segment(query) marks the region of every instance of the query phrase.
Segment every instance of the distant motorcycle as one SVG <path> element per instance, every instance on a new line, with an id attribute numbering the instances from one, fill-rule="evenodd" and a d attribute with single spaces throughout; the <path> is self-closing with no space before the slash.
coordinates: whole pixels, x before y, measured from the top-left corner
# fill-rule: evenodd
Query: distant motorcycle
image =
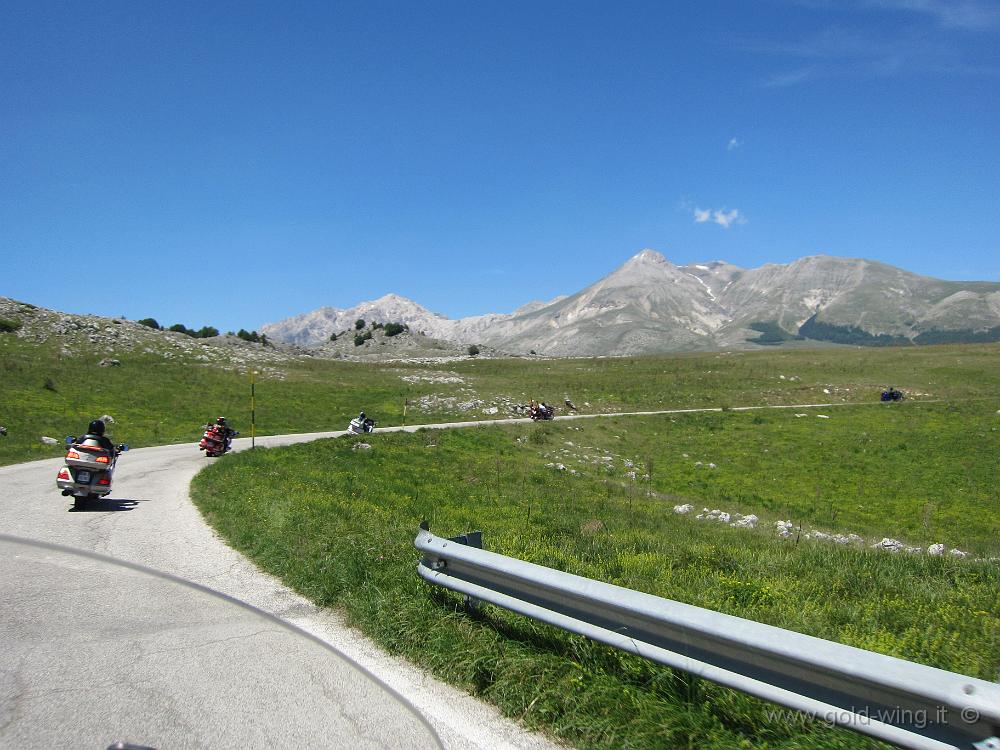
<path id="1" fill-rule="evenodd" d="M 239 434 L 238 432 L 218 424 L 208 424 L 202 437 L 199 443 L 199 449 L 204 450 L 207 457 L 218 457 L 231 450 L 232 439 Z"/>
<path id="2" fill-rule="evenodd" d="M 895 401 L 900 401 L 904 400 L 905 396 L 903 392 L 892 387 L 882 391 L 881 394 L 880 400 L 884 402 Z"/>
<path id="3" fill-rule="evenodd" d="M 351 420 L 348 426 L 348 431 L 355 434 L 369 433 L 373 432 L 376 422 L 374 419 L 364 416 L 359 416 Z"/>
<path id="4" fill-rule="evenodd" d="M 109 450 L 94 437 L 86 436 L 78 445 L 74 436 L 66 437 L 67 450 L 64 467 L 60 469 L 57 475 L 57 487 L 62 490 L 62 496 L 74 496 L 74 508 L 81 508 L 86 501 L 105 496 L 111 492 L 113 475 L 118 456 L 129 449 L 128 444 L 120 444 Z"/>
<path id="5" fill-rule="evenodd" d="M 554 419 L 555 411 L 553 407 L 542 403 L 529 407 L 529 416 L 533 421 L 546 420 L 550 420 Z"/>

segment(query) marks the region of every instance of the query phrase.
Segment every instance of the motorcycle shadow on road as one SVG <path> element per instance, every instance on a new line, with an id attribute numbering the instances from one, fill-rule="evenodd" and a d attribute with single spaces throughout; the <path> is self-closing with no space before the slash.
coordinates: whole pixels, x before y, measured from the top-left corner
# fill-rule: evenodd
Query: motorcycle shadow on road
<path id="1" fill-rule="evenodd" d="M 109 512 L 130 511 L 134 509 L 139 505 L 140 501 L 131 499 L 122 499 L 102 498 L 88 501 L 80 507 L 72 506 L 68 508 L 68 512 Z"/>

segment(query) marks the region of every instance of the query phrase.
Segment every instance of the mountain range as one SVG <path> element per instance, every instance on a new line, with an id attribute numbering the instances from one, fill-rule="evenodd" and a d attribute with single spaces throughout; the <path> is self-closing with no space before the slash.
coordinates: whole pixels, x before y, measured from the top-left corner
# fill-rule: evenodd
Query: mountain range
<path id="1" fill-rule="evenodd" d="M 654 250 L 643 249 L 615 271 L 577 293 L 545 302 L 531 302 L 512 312 L 453 319 L 431 312 L 407 298 L 392 294 L 345 309 L 326 307 L 262 326 L 261 331 L 274 340 L 311 346 L 328 340 L 331 334 L 353 329 L 356 320 L 404 323 L 428 336 L 462 344 L 485 344 L 506 352 L 572 356 L 620 356 L 656 352 L 746 348 L 781 344 L 801 339 L 863 345 L 893 345 L 1000 340 L 1000 282 L 957 282 L 925 277 L 876 261 L 819 255 L 804 257 L 787 264 L 768 264 L 749 270 L 721 261 L 678 266 Z"/>

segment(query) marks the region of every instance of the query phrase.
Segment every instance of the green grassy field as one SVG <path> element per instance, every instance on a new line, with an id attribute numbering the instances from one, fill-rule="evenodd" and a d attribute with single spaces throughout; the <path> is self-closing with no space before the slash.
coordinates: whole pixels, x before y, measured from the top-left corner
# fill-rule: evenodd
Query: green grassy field
<path id="1" fill-rule="evenodd" d="M 768 357 L 712 355 L 650 359 L 469 363 L 458 372 L 477 371 L 479 389 L 544 390 L 549 378 L 564 376 L 576 403 L 637 409 L 747 404 L 862 401 L 858 406 L 607 418 L 365 437 L 372 450 L 353 450 L 354 438 L 232 456 L 195 478 L 194 497 L 208 519 L 234 546 L 316 602 L 339 609 L 378 642 L 498 705 L 505 713 L 581 747 L 699 747 L 819 748 L 875 746 L 871 741 L 839 730 L 775 720 L 766 704 L 497 610 L 464 613 L 456 597 L 427 588 L 414 573 L 413 537 L 422 518 L 441 536 L 482 528 L 488 549 L 570 572 L 990 680 L 1000 663 L 1000 564 L 992 561 L 873 551 L 869 543 L 888 535 L 922 547 L 940 542 L 980 557 L 996 557 L 1000 434 L 994 349 L 947 348 L 938 350 L 797 352 Z M 672 512 L 679 503 L 761 516 L 758 530 L 742 530 Z M 901 404 L 877 404 L 870 398 L 881 380 L 927 395 Z M 867 542 L 845 547 L 804 537 L 812 529 L 863 535 Z M 798 526 L 790 539 L 776 538 L 773 521 L 791 518 Z M 739 397 L 726 400 L 723 391 L 739 382 Z M 669 393 L 671 403 L 650 403 Z"/>
<path id="2" fill-rule="evenodd" d="M 228 456 L 197 477 L 191 492 L 207 518 L 237 549 L 319 603 L 337 608 L 384 646 L 495 703 L 506 713 L 582 747 L 869 747 L 874 743 L 848 733 L 777 720 L 757 701 L 491 608 L 468 614 L 451 594 L 430 590 L 415 576 L 412 538 L 424 517 L 441 536 L 481 527 L 487 548 L 575 573 L 991 680 L 1000 661 L 1000 576 L 997 554 L 1000 345 L 895 349 L 804 349 L 612 359 L 467 360 L 433 364 L 361 364 L 300 358 L 274 367 L 257 384 L 258 434 L 342 429 L 360 407 L 388 425 L 411 424 L 506 416 L 510 405 L 536 398 L 560 405 L 567 396 L 585 413 L 694 408 L 723 408 L 714 413 L 627 417 L 368 436 L 372 450 L 352 451 L 355 440 L 345 439 Z M 97 357 L 64 357 L 55 343 L 37 346 L 0 333 L 0 421 L 11 433 L 0 441 L 0 464 L 61 454 L 38 438 L 77 432 L 95 415 L 114 415 L 113 437 L 136 446 L 198 440 L 200 423 L 221 413 L 248 433 L 249 382 L 246 370 L 208 367 L 198 360 L 119 352 L 120 367 L 100 368 Z M 939 542 L 968 551 L 972 559 L 887 553 L 805 539 L 811 529 L 899 539 L 922 547 Z M 673 513 L 674 504 L 760 515 L 757 530 L 742 530 Z M 835 407 L 741 412 L 733 407 L 832 402 Z M 877 404 L 879 388 L 892 384 L 912 395 L 903 404 Z M 793 520 L 796 534 L 782 541 L 774 533 L 775 520 Z"/>
<path id="3" fill-rule="evenodd" d="M 545 359 L 467 360 L 443 364 L 364 364 L 301 357 L 272 368 L 256 382 L 256 419 L 258 435 L 343 429 L 360 408 L 375 416 L 383 427 L 404 422 L 411 424 L 507 416 L 510 405 L 534 398 L 560 405 L 567 396 L 585 413 L 678 408 L 826 402 L 874 402 L 881 387 L 891 384 L 927 399 L 942 399 L 956 404 L 977 403 L 994 412 L 1000 405 L 1000 344 L 876 350 L 841 348 L 662 356 L 630 359 Z M 113 437 L 137 447 L 198 440 L 200 424 L 223 413 L 246 436 L 250 430 L 250 388 L 248 370 L 208 366 L 193 356 L 166 359 L 158 355 L 124 351 L 109 354 L 121 360 L 121 367 L 99 367 L 101 355 L 63 356 L 57 339 L 42 345 L 29 344 L 10 333 L 0 333 L 0 423 L 10 430 L 0 441 L 0 464 L 58 455 L 58 449 L 39 442 L 42 435 L 58 438 L 79 432 L 93 418 L 107 413 L 114 416 Z"/>
<path id="4" fill-rule="evenodd" d="M 778 540 L 771 529 L 739 530 L 672 513 L 672 503 L 612 474 L 571 474 L 546 468 L 550 454 L 567 440 L 592 444 L 604 438 L 622 458 L 635 452 L 669 424 L 672 451 L 689 435 L 697 444 L 714 419 L 754 423 L 746 414 L 689 415 L 684 423 L 655 418 L 592 422 L 580 432 L 572 422 L 366 436 L 372 450 L 353 450 L 354 438 L 235 455 L 201 473 L 194 482 L 194 500 L 223 536 L 257 563 L 321 605 L 341 608 L 352 622 L 387 648 L 497 704 L 506 713 L 582 747 L 737 747 L 812 748 L 874 746 L 866 739 L 820 726 L 793 726 L 770 717 L 763 703 L 489 607 L 478 613 L 464 613 L 456 596 L 428 588 L 415 574 L 412 541 L 422 518 L 441 536 L 482 528 L 486 548 L 561 570 L 991 680 L 1000 661 L 1000 566 L 996 563 L 887 553 L 795 539 Z M 653 490 L 694 498 L 706 485 L 669 470 L 656 471 L 654 457 Z M 813 498 L 797 504 L 794 481 L 775 491 L 775 502 L 806 517 Z M 903 530 L 873 509 L 866 518 L 890 534 Z M 940 519 L 941 534 L 965 535 L 967 526 Z M 720 467 L 741 450 L 732 440 L 729 450 L 714 450 Z M 796 479 L 803 482 L 815 467 L 799 464 Z M 996 545 L 981 528 L 977 538 L 984 549 Z"/>

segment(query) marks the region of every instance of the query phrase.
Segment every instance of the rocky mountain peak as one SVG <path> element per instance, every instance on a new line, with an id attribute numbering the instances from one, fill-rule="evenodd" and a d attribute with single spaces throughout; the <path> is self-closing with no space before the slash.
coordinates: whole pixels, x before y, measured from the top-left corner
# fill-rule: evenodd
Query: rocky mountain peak
<path id="1" fill-rule="evenodd" d="M 647 248 L 642 250 L 627 261 L 624 266 L 644 264 L 665 264 L 672 265 L 663 254 L 652 249 Z"/>

